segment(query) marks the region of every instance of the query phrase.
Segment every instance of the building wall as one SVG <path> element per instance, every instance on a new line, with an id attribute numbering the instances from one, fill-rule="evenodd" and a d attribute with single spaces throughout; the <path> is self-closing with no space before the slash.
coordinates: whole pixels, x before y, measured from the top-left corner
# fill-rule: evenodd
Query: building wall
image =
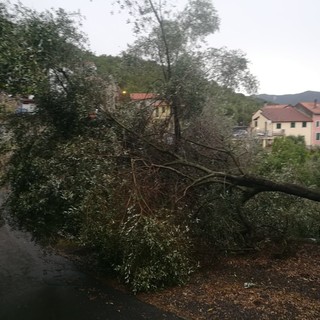
<path id="1" fill-rule="evenodd" d="M 171 110 L 169 105 L 165 103 L 161 102 L 158 106 L 155 106 L 152 114 L 152 118 L 155 119 L 159 119 L 163 120 L 169 118 L 171 114 Z"/>
<path id="2" fill-rule="evenodd" d="M 252 118 L 251 127 L 253 133 L 256 134 L 257 134 L 271 135 L 273 127 L 272 126 L 272 122 L 263 116 L 261 110 L 258 110 L 253 116 Z"/>
<path id="3" fill-rule="evenodd" d="M 273 135 L 278 131 L 282 131 L 284 136 L 304 136 L 306 145 L 311 147 L 312 143 L 312 138 L 311 140 L 312 134 L 312 122 L 306 122 L 306 127 L 302 127 L 303 122 L 295 122 L 295 126 L 293 129 L 291 126 L 291 122 L 281 122 L 281 129 L 276 129 L 277 125 L 277 123 L 273 123 Z M 319 143 L 320 145 L 320 140 Z"/>
<path id="4" fill-rule="evenodd" d="M 295 127 L 291 129 L 291 122 L 278 122 L 281 126 L 281 128 L 277 128 L 277 122 L 273 122 L 268 119 L 261 114 L 261 109 L 254 114 L 252 118 L 251 127 L 252 133 L 270 140 L 270 137 L 275 138 L 273 137 L 286 136 L 304 136 L 306 145 L 310 146 L 314 144 L 312 137 L 316 140 L 315 133 L 312 133 L 314 127 L 312 122 L 306 122 L 306 127 L 302 127 L 302 122 L 295 122 Z M 320 115 L 319 117 L 319 126 L 316 131 L 320 134 Z M 316 142 L 320 147 L 320 139 Z"/>
<path id="5" fill-rule="evenodd" d="M 317 133 L 319 137 L 320 135 L 320 115 L 313 115 L 313 119 L 312 134 L 311 132 L 312 138 L 312 145 L 316 146 L 320 146 L 320 138 L 318 141 L 317 138 Z M 317 125 L 318 122 L 318 127 Z"/>
<path id="6" fill-rule="evenodd" d="M 28 112 L 32 113 L 36 111 L 36 104 L 34 103 L 28 103 L 22 102 L 21 104 L 21 108 L 27 110 L 27 112 Z"/>

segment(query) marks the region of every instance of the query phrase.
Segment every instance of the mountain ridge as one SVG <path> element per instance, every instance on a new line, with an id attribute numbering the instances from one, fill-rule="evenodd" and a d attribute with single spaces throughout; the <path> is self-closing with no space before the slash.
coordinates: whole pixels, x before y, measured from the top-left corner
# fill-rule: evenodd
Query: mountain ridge
<path id="1" fill-rule="evenodd" d="M 292 94 L 275 95 L 269 94 L 263 94 L 255 95 L 254 97 L 264 101 L 265 102 L 270 102 L 276 104 L 290 104 L 294 105 L 300 102 L 310 102 L 315 100 L 320 101 L 320 92 L 316 91 L 314 91 L 308 90 L 310 91 L 305 91 L 300 93 Z"/>

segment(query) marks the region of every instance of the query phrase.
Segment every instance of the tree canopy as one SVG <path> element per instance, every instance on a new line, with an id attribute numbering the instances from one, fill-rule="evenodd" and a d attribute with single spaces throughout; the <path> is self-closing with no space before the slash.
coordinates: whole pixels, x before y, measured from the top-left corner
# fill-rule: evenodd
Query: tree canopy
<path id="1" fill-rule="evenodd" d="M 54 12 L 48 11 L 40 13 L 22 6 L 16 6 L 10 9 L 1 3 L 0 12 L 0 61 L 1 65 L 0 76 L 0 89 L 10 93 L 29 94 L 36 95 L 40 88 L 40 83 L 48 81 L 48 74 L 56 72 L 63 68 L 74 69 L 74 63 L 82 54 L 81 49 L 83 49 L 84 37 L 77 29 L 75 22 L 77 14 L 67 14 L 63 9 L 59 9 Z"/>
<path id="2" fill-rule="evenodd" d="M 2 121 L 8 133 L 2 136 L 2 152 L 8 151 L 2 180 L 10 185 L 7 206 L 11 222 L 31 232 L 38 239 L 52 241 L 63 239 L 93 252 L 102 269 L 117 273 L 134 291 L 151 290 L 168 285 L 184 283 L 202 260 L 203 255 L 213 254 L 217 248 L 226 251 L 236 248 L 255 248 L 261 239 L 273 236 L 315 236 L 319 230 L 320 192 L 310 173 L 317 166 L 317 154 L 312 154 L 312 160 L 302 173 L 308 182 L 289 180 L 298 171 L 287 172 L 280 166 L 276 177 L 262 166 L 269 155 L 257 147 L 255 141 L 234 139 L 229 129 L 231 125 L 229 109 L 234 105 L 232 88 L 242 83 L 250 85 L 256 83 L 248 73 L 246 58 L 241 54 L 220 49 L 207 49 L 204 42 L 206 36 L 217 30 L 220 21 L 210 1 L 204 0 L 189 1 L 187 7 L 181 11 L 170 10 L 169 1 L 135 0 L 119 1 L 132 11 L 138 38 L 123 58 L 93 57 L 81 47 L 82 36 L 77 30 L 72 15 L 62 11 L 38 13 L 18 6 L 14 9 L 1 5 L 1 48 L 6 49 L 0 51 L 1 89 L 8 93 L 35 94 L 37 109 L 34 114 L 12 114 Z M 167 126 L 167 122 L 155 121 L 148 106 L 135 106 L 119 99 L 108 89 L 114 85 L 109 74 L 119 72 L 128 86 L 135 87 L 131 71 L 146 78 L 140 81 L 147 89 L 149 78 L 162 76 L 150 84 L 152 91 L 170 103 L 174 119 L 175 144 L 162 133 L 162 128 Z M 299 141 L 278 141 L 269 159 L 273 164 L 281 163 L 287 155 L 294 154 L 294 170 L 308 161 L 294 152 L 294 143 L 298 144 L 300 152 L 309 153 Z M 19 42 L 10 44 L 15 33 Z M 97 71 L 92 63 L 92 59 L 99 65 Z M 142 50 L 139 59 L 135 54 Z M 141 67 L 151 69 L 141 72 Z"/>
<path id="3" fill-rule="evenodd" d="M 136 0 L 121 0 L 117 2 L 123 8 L 128 10 L 133 19 L 134 31 L 138 38 L 129 50 L 130 54 L 139 56 L 157 62 L 162 68 L 161 86 L 156 88 L 170 103 L 174 121 L 174 132 L 177 145 L 181 137 L 181 120 L 200 113 L 205 100 L 205 93 L 212 82 L 217 83 L 221 86 L 236 89 L 243 88 L 248 91 L 255 90 L 256 86 L 256 80 L 248 70 L 248 61 L 243 53 L 239 51 L 229 51 L 224 48 L 208 48 L 205 41 L 208 36 L 216 32 L 219 28 L 219 18 L 211 0 L 190 0 L 182 11 L 175 9 L 172 1 Z"/>

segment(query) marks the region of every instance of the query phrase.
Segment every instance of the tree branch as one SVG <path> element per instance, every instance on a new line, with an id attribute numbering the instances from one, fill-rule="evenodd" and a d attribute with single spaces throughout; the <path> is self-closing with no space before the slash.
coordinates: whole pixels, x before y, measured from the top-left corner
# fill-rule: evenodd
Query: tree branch
<path id="1" fill-rule="evenodd" d="M 158 146 L 144 138 L 132 130 L 126 127 L 109 113 L 108 113 L 111 120 L 112 120 L 123 129 L 129 132 L 146 143 L 151 147 L 160 152 L 171 156 L 175 160 L 160 166 L 164 169 L 174 171 L 177 173 L 195 181 L 196 178 L 191 177 L 172 167 L 177 166 L 193 168 L 205 174 L 205 176 L 198 178 L 196 186 L 200 186 L 201 184 L 208 183 L 209 178 L 222 178 L 221 183 L 228 183 L 237 186 L 245 187 L 251 189 L 251 192 L 246 191 L 246 196 L 244 202 L 248 201 L 248 199 L 261 192 L 280 192 L 318 202 L 320 202 L 320 191 L 310 189 L 306 187 L 294 184 L 286 183 L 279 183 L 263 178 L 244 174 L 240 175 L 234 175 L 223 172 L 216 172 L 202 165 L 183 159 L 177 154 L 167 149 Z M 217 183 L 216 179 L 213 183 Z"/>
<path id="2" fill-rule="evenodd" d="M 243 170 L 242 170 L 239 162 L 231 151 L 223 149 L 213 147 L 202 144 L 189 139 L 184 139 L 185 141 L 207 149 L 221 153 L 223 153 L 229 156 L 232 160 L 238 169 L 241 174 L 244 174 Z"/>
<path id="3" fill-rule="evenodd" d="M 165 166 L 176 165 L 181 165 L 195 168 L 203 171 L 208 174 L 194 181 L 193 185 L 198 186 L 205 183 L 208 183 L 211 178 L 222 178 L 221 183 L 229 183 L 233 185 L 238 186 L 246 187 L 252 189 L 252 191 L 246 193 L 246 197 L 244 198 L 244 202 L 248 201 L 249 198 L 259 193 L 264 192 L 279 192 L 300 197 L 314 201 L 320 202 L 320 191 L 310 189 L 306 187 L 294 184 L 273 182 L 273 181 L 263 178 L 247 175 L 233 175 L 223 172 L 215 172 L 200 165 L 180 160 L 169 163 Z M 217 179 L 213 181 L 217 184 Z"/>
<path id="4" fill-rule="evenodd" d="M 169 82 L 172 76 L 171 67 L 171 62 L 170 58 L 169 47 L 167 42 L 166 35 L 164 28 L 163 21 L 162 17 L 161 17 L 155 8 L 152 0 L 148 0 L 148 1 L 155 16 L 159 24 L 161 32 L 161 36 L 165 47 L 166 56 L 167 64 L 167 68 L 168 72 L 166 80 Z"/>

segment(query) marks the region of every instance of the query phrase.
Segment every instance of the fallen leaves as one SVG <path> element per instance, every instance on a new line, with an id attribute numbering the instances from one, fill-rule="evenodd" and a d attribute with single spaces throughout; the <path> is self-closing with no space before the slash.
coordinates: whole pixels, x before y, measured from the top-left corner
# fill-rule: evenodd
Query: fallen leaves
<path id="1" fill-rule="evenodd" d="M 307 244 L 300 247 L 293 256 L 282 259 L 274 259 L 263 254 L 237 257 L 222 258 L 219 263 L 204 271 L 194 276 L 189 285 L 172 288 L 153 294 L 139 294 L 140 299 L 156 306 L 164 310 L 173 312 L 184 319 L 196 320 L 215 319 L 297 319 L 301 320 L 320 319 L 320 245 Z"/>

